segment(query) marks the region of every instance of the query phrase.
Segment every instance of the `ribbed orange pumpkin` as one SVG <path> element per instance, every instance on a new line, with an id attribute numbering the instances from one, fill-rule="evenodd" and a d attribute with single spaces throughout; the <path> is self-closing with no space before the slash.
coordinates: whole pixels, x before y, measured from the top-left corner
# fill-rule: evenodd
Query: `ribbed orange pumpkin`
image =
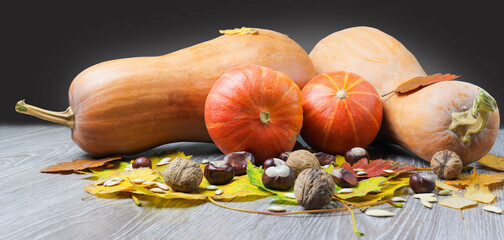
<path id="1" fill-rule="evenodd" d="M 261 165 L 265 159 L 278 156 L 283 152 L 292 150 L 303 123 L 301 92 L 298 86 L 286 75 L 268 68 L 252 65 L 246 65 L 228 71 L 218 79 L 211 89 L 205 103 L 205 123 L 210 136 L 218 148 L 225 154 L 238 151 L 248 151 L 254 155 L 256 165 Z"/>
<path id="2" fill-rule="evenodd" d="M 303 127 L 301 133 L 304 140 L 312 147 L 321 151 L 338 154 L 342 154 L 354 147 L 364 147 L 371 143 L 376 136 L 380 128 L 382 119 L 382 108 L 381 99 L 375 88 L 368 82 L 364 80 L 359 76 L 349 72 L 340 71 L 319 74 L 309 81 L 302 91 L 304 119 Z"/>

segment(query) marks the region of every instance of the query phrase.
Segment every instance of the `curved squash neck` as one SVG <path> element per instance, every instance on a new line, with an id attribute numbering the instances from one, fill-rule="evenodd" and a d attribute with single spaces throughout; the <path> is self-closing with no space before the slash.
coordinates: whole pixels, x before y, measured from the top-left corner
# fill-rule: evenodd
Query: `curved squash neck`
<path id="1" fill-rule="evenodd" d="M 459 136 L 463 143 L 466 144 L 470 143 L 471 139 L 486 128 L 489 122 L 490 116 L 490 112 L 498 112 L 497 104 L 495 100 L 489 93 L 482 89 L 478 87 L 478 94 L 474 100 L 472 108 L 465 111 L 452 113 L 452 122 L 449 129 Z"/>
<path id="2" fill-rule="evenodd" d="M 66 111 L 60 112 L 51 111 L 39 108 L 25 103 L 25 100 L 21 100 L 16 103 L 15 109 L 17 112 L 29 115 L 45 120 L 59 124 L 65 125 L 71 129 L 74 129 L 75 125 L 73 109 L 69 106 Z"/>

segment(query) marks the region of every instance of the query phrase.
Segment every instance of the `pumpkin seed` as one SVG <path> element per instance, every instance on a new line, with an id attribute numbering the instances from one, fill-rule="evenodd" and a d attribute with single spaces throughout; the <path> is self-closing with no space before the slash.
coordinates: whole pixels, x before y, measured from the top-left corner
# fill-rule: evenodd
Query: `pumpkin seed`
<path id="1" fill-rule="evenodd" d="M 354 168 L 356 169 L 352 169 L 356 172 L 364 171 L 364 169 L 358 168 Z"/>
<path id="2" fill-rule="evenodd" d="M 353 192 L 353 189 L 349 188 L 343 188 L 341 189 L 336 193 L 340 194 L 349 193 Z"/>
<path id="3" fill-rule="evenodd" d="M 97 186 L 102 185 L 107 181 L 107 179 L 101 178 L 97 180 L 96 179 L 95 183 Z"/>
<path id="4" fill-rule="evenodd" d="M 424 198 L 420 198 L 421 203 L 426 207 L 428 208 L 432 208 L 432 204 Z"/>
<path id="5" fill-rule="evenodd" d="M 378 209 L 369 209 L 367 210 L 366 210 L 365 214 L 369 216 L 378 217 L 389 217 L 394 216 L 394 213 L 393 213 L 389 211 Z"/>
<path id="6" fill-rule="evenodd" d="M 204 188 L 207 190 L 215 190 L 220 189 L 216 186 L 214 185 L 210 185 Z"/>
<path id="7" fill-rule="evenodd" d="M 163 183 L 157 182 L 157 186 L 163 190 L 167 191 L 168 190 L 170 189 L 169 186 Z"/>
<path id="8" fill-rule="evenodd" d="M 360 176 L 361 175 L 365 175 L 368 173 L 364 171 L 358 171 L 360 172 L 355 173 Z"/>
<path id="9" fill-rule="evenodd" d="M 156 166 L 162 166 L 168 164 L 171 160 L 172 162 L 172 158 L 170 157 L 166 157 L 168 158 L 164 158 L 157 163 Z"/>
<path id="10" fill-rule="evenodd" d="M 151 192 L 160 193 L 165 193 L 165 190 L 161 189 L 162 188 L 154 187 L 156 188 L 151 188 L 150 190 Z"/>
<path id="11" fill-rule="evenodd" d="M 208 164 L 210 161 L 207 159 L 203 159 L 201 163 L 204 164 Z"/>
<path id="12" fill-rule="evenodd" d="M 503 211 L 504 210 L 500 208 L 495 206 L 485 206 L 482 208 L 486 211 L 497 213 L 497 214 L 501 214 Z"/>
<path id="13" fill-rule="evenodd" d="M 273 212 L 286 212 L 286 209 L 282 207 L 278 206 L 270 206 L 272 207 L 268 207 L 267 210 Z"/>
<path id="14" fill-rule="evenodd" d="M 140 178 L 136 179 L 131 180 L 131 182 L 137 184 L 141 184 L 145 182 L 145 180 Z"/>
<path id="15" fill-rule="evenodd" d="M 408 201 L 404 198 L 400 197 L 393 197 L 391 200 L 391 201 L 396 202 L 405 202 Z"/>
<path id="16" fill-rule="evenodd" d="M 124 181 L 124 179 L 120 177 L 115 177 L 111 179 L 111 180 L 115 181 L 119 181 L 120 182 Z"/>
<path id="17" fill-rule="evenodd" d="M 427 201 L 432 203 L 433 202 L 437 202 L 438 201 L 436 197 L 423 197 L 420 199 L 425 199 Z"/>
<path id="18" fill-rule="evenodd" d="M 395 171 L 393 170 L 385 169 L 387 170 L 383 170 L 383 172 L 391 174 L 395 173 Z"/>
<path id="19" fill-rule="evenodd" d="M 296 199 L 296 197 L 294 193 L 285 193 L 284 196 L 288 198 Z"/>
<path id="20" fill-rule="evenodd" d="M 117 185 L 121 183 L 121 181 L 115 181 L 111 179 L 106 181 L 103 183 L 103 186 L 109 187 Z"/>
<path id="21" fill-rule="evenodd" d="M 424 197 L 433 197 L 435 196 L 434 193 L 421 193 L 417 194 L 414 194 L 413 197 L 418 199 Z"/>
<path id="22" fill-rule="evenodd" d="M 145 187 L 152 187 L 157 186 L 157 182 L 147 181 L 146 181 L 141 184 Z"/>
<path id="23" fill-rule="evenodd" d="M 219 195 L 223 194 L 223 190 L 221 189 L 219 189 L 215 191 L 215 195 Z"/>
<path id="24" fill-rule="evenodd" d="M 450 195 L 452 191 L 448 189 L 445 189 L 438 192 L 438 194 L 442 196 Z"/>

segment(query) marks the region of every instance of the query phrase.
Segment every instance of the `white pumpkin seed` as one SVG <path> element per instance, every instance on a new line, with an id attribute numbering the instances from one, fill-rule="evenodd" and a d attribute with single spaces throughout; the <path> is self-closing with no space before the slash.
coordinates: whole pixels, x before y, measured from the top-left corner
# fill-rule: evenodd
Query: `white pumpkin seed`
<path id="1" fill-rule="evenodd" d="M 140 178 L 136 179 L 131 180 L 132 183 L 137 184 L 141 184 L 145 182 L 145 180 Z"/>
<path id="2" fill-rule="evenodd" d="M 395 173 L 395 171 L 394 170 L 386 169 L 387 170 L 383 170 L 383 172 L 391 174 Z"/>
<path id="3" fill-rule="evenodd" d="M 95 183 L 97 186 L 102 185 L 107 181 L 107 179 L 101 178 L 97 180 L 96 179 Z"/>
<path id="4" fill-rule="evenodd" d="M 331 165 L 325 165 L 321 167 L 325 169 L 327 168 Z"/>
<path id="5" fill-rule="evenodd" d="M 296 197 L 294 193 L 285 193 L 284 196 L 288 198 L 296 199 Z"/>
<path id="6" fill-rule="evenodd" d="M 207 190 L 215 190 L 220 189 L 216 186 L 214 185 L 210 185 L 204 188 Z"/>
<path id="7" fill-rule="evenodd" d="M 432 208 L 432 204 L 424 198 L 420 198 L 421 203 L 426 207 L 428 208 Z"/>
<path id="8" fill-rule="evenodd" d="M 167 164 L 173 159 L 169 157 L 166 158 L 164 158 L 157 163 L 156 166 L 162 166 Z"/>
<path id="9" fill-rule="evenodd" d="M 124 169 L 124 171 L 128 171 L 133 170 L 132 164 L 127 165 Z"/>
<path id="10" fill-rule="evenodd" d="M 365 175 L 368 173 L 364 171 L 358 171 L 360 172 L 355 173 L 360 176 L 361 175 Z"/>
<path id="11" fill-rule="evenodd" d="M 115 177 L 110 179 L 114 181 L 119 181 L 120 182 L 124 181 L 124 179 L 120 177 Z"/>
<path id="12" fill-rule="evenodd" d="M 157 182 L 147 181 L 146 181 L 141 184 L 145 187 L 152 187 L 157 186 Z"/>
<path id="13" fill-rule="evenodd" d="M 217 195 L 219 195 L 223 194 L 223 190 L 221 189 L 219 189 L 215 191 L 216 196 Z"/>
<path id="14" fill-rule="evenodd" d="M 396 202 L 405 202 L 408 201 L 404 198 L 400 197 L 393 197 L 391 200 L 391 201 Z"/>
<path id="15" fill-rule="evenodd" d="M 493 212 L 499 214 L 501 214 L 503 211 L 504 210 L 496 206 L 485 206 L 482 208 L 486 211 Z"/>
<path id="16" fill-rule="evenodd" d="M 440 191 L 439 190 L 438 195 L 445 196 L 450 195 L 452 191 L 448 189 L 445 189 Z"/>
<path id="17" fill-rule="evenodd" d="M 358 168 L 354 168 L 356 169 L 352 169 L 356 172 L 364 171 L 364 169 Z"/>
<path id="18" fill-rule="evenodd" d="M 204 164 L 208 164 L 210 161 L 207 159 L 203 159 L 201 163 Z"/>
<path id="19" fill-rule="evenodd" d="M 151 188 L 150 191 L 157 193 L 165 193 L 165 190 L 161 189 L 162 188 L 154 187 L 156 188 Z"/>
<path id="20" fill-rule="evenodd" d="M 267 210 L 273 212 L 286 212 L 286 208 L 278 206 L 270 206 L 272 207 L 268 207 Z"/>
<path id="21" fill-rule="evenodd" d="M 420 199 L 425 199 L 427 201 L 432 203 L 433 202 L 437 202 L 438 201 L 436 197 L 423 197 Z"/>
<path id="22" fill-rule="evenodd" d="M 117 185 L 121 183 L 121 181 L 115 181 L 111 179 L 109 180 L 108 180 L 105 182 L 104 182 L 103 186 L 109 187 Z"/>
<path id="23" fill-rule="evenodd" d="M 157 186 L 163 190 L 168 191 L 170 189 L 169 186 L 163 183 L 157 182 Z"/>
<path id="24" fill-rule="evenodd" d="M 340 194 L 349 193 L 353 192 L 353 189 L 349 188 L 343 188 L 341 189 L 336 193 Z"/>
<path id="25" fill-rule="evenodd" d="M 414 194 L 413 197 L 418 199 L 424 197 L 433 197 L 435 196 L 434 193 L 421 193 L 417 194 Z"/>
<path id="26" fill-rule="evenodd" d="M 365 214 L 369 216 L 378 217 L 389 217 L 394 216 L 394 213 L 393 213 L 389 211 L 378 209 L 369 209 L 367 210 L 366 210 Z"/>

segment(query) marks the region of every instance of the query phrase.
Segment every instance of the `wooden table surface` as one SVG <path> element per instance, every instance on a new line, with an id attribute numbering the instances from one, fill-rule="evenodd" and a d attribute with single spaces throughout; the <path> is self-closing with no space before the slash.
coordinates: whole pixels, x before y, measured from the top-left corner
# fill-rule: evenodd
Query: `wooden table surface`
<path id="1" fill-rule="evenodd" d="M 83 188 L 92 181 L 82 174 L 45 174 L 38 172 L 49 165 L 78 158 L 89 157 L 73 143 L 68 128 L 54 125 L 22 125 L 0 124 L 0 239 L 224 239 L 359 239 L 352 231 L 351 215 L 346 211 L 328 213 L 273 216 L 233 211 L 219 207 L 209 202 L 181 200 L 165 200 L 150 198 L 139 198 L 144 203 L 140 208 L 128 197 L 107 198 L 89 197 Z M 401 209 L 385 204 L 375 207 L 392 211 L 397 215 L 389 218 L 370 217 L 355 209 L 357 227 L 368 239 L 504 239 L 504 215 L 483 211 L 484 204 L 463 211 L 464 220 L 460 216 L 459 211 L 434 204 L 432 209 L 426 208 L 410 195 L 406 195 L 407 201 Z M 199 143 L 175 143 L 162 146 L 143 154 L 148 155 L 170 149 L 179 148 L 198 162 L 204 159 L 217 160 L 223 156 L 213 144 Z M 423 167 L 427 164 L 392 145 L 379 145 L 382 157 Z M 273 202 L 272 197 L 252 201 L 224 203 L 230 206 L 264 211 Z M 494 204 L 504 209 L 504 184 L 491 185 L 491 190 L 498 195 Z M 504 130 L 501 130 L 491 153 L 504 156 Z M 285 205 L 288 211 L 303 210 L 300 206 Z M 495 173 L 476 164 L 480 173 Z"/>

